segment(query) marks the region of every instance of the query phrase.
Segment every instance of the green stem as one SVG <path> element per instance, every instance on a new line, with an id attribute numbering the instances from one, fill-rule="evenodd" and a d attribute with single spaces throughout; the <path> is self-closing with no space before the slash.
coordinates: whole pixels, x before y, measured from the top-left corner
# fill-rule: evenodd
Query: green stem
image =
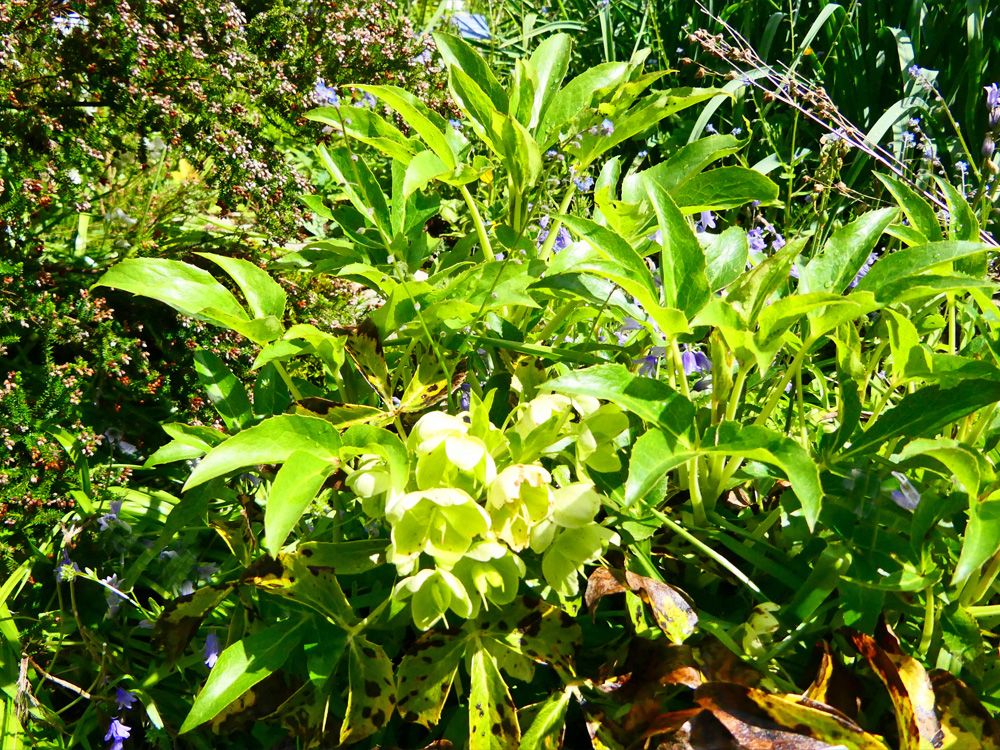
<path id="1" fill-rule="evenodd" d="M 932 584 L 925 592 L 926 599 L 925 604 L 925 613 L 921 639 L 918 649 L 921 654 L 926 656 L 930 648 L 935 626 L 935 605 L 934 588 Z"/>
<path id="2" fill-rule="evenodd" d="M 474 199 L 466 185 L 461 185 L 460 190 L 472 216 L 484 255 L 488 261 L 495 261 L 495 256 L 485 226 Z"/>
<path id="3" fill-rule="evenodd" d="M 278 361 L 274 361 L 273 363 L 277 372 L 284 382 L 294 400 L 299 401 L 302 399 L 302 395 L 293 382 L 292 379 L 282 363 Z"/>
<path id="4" fill-rule="evenodd" d="M 563 322 L 574 312 L 578 309 L 581 303 L 575 301 L 565 305 L 557 311 L 543 329 L 539 333 L 536 339 L 537 342 L 542 342 L 548 339 Z"/>

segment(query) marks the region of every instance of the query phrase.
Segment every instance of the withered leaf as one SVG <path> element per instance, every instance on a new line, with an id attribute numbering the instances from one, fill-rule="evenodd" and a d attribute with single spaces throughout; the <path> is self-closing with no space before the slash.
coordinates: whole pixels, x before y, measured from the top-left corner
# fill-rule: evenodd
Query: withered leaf
<path id="1" fill-rule="evenodd" d="M 604 596 L 629 590 L 637 594 L 649 607 L 658 626 L 671 641 L 679 645 L 694 632 L 698 619 L 693 609 L 677 590 L 665 583 L 627 571 L 617 571 L 601 567 L 594 571 L 589 578 L 584 599 L 592 615 L 600 599 Z"/>
<path id="2" fill-rule="evenodd" d="M 338 429 L 344 429 L 359 424 L 369 424 L 380 426 L 390 423 L 393 415 L 376 407 L 353 404 L 347 404 L 319 397 L 307 397 L 292 404 L 286 412 L 290 413 L 321 417 L 332 424 Z"/>
<path id="3" fill-rule="evenodd" d="M 233 590 L 234 584 L 217 584 L 203 587 L 190 594 L 180 596 L 168 602 L 154 625 L 153 646 L 164 652 L 171 665 L 183 654 L 205 616 L 221 603 Z"/>
<path id="4" fill-rule="evenodd" d="M 941 747 L 947 750 L 962 750 L 966 748 L 980 748 L 984 750 L 1000 750 L 1000 724 L 984 707 L 976 694 L 964 683 L 949 672 L 937 671 L 931 675 L 931 681 L 934 691 L 937 710 L 940 717 L 944 738 Z"/>

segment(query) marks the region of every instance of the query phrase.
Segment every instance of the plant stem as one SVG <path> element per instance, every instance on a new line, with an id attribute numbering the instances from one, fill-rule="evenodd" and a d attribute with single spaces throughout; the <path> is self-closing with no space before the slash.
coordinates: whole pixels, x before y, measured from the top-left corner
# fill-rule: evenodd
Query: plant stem
<path id="1" fill-rule="evenodd" d="M 294 400 L 298 401 L 302 399 L 302 396 L 300 392 L 294 384 L 289 374 L 282 363 L 278 361 L 274 361 L 273 363 L 277 372 L 288 388 Z"/>
<path id="2" fill-rule="evenodd" d="M 494 261 L 495 257 L 485 226 L 474 199 L 466 185 L 461 185 L 460 190 L 472 216 L 484 255 L 488 261 Z"/>

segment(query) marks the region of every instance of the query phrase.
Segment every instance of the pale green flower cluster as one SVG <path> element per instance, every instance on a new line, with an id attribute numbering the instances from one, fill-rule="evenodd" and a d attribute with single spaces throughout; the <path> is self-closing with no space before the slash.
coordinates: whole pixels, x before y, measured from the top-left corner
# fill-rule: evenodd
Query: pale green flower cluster
<path id="1" fill-rule="evenodd" d="M 394 590 L 398 599 L 411 599 L 414 623 L 427 630 L 450 612 L 463 619 L 475 617 L 481 608 L 513 602 L 523 578 L 536 579 L 565 599 L 578 596 L 582 566 L 599 558 L 618 537 L 595 520 L 603 502 L 587 473 L 620 471 L 619 444 L 627 439 L 628 419 L 619 407 L 601 404 L 597 399 L 542 395 L 516 410 L 503 431 L 489 422 L 492 393 L 484 401 L 473 396 L 469 412 L 458 417 L 441 412 L 425 414 L 412 429 L 406 445 L 410 461 L 410 474 L 394 483 L 388 456 L 361 455 L 346 481 L 370 517 L 383 519 L 391 531 L 387 558 L 404 577 Z"/>

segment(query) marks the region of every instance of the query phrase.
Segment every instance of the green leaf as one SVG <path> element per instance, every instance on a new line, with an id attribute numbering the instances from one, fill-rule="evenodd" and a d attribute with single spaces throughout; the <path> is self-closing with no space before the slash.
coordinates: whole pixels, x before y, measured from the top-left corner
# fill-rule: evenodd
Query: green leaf
<path id="1" fill-rule="evenodd" d="M 409 126 L 415 130 L 451 170 L 456 166 L 456 156 L 445 135 L 443 119 L 410 93 L 398 87 L 390 86 L 356 85 L 357 90 L 365 91 L 377 97 L 399 113 Z"/>
<path id="2" fill-rule="evenodd" d="M 765 204 L 773 202 L 778 197 L 778 186 L 766 176 L 745 167 L 723 167 L 699 174 L 687 181 L 671 192 L 671 197 L 686 215 L 703 211 L 720 211 L 738 207 L 758 200 Z"/>
<path id="3" fill-rule="evenodd" d="M 937 385 L 928 386 L 908 394 L 895 406 L 878 417 L 843 455 L 847 456 L 861 454 L 875 450 L 885 443 L 898 437 L 918 438 L 932 436 L 951 424 L 981 408 L 1000 401 L 1000 383 L 981 379 L 967 381 L 956 387 L 944 388 Z"/>
<path id="4" fill-rule="evenodd" d="M 759 330 L 757 336 L 761 345 L 765 346 L 772 337 L 780 335 L 792 325 L 812 311 L 840 304 L 854 310 L 861 310 L 858 305 L 837 295 L 820 292 L 794 295 L 781 298 L 765 308 L 758 317 Z"/>
<path id="5" fill-rule="evenodd" d="M 1000 497 L 995 493 L 982 501 L 970 496 L 969 519 L 963 535 L 962 550 L 951 581 L 951 586 L 958 590 L 966 583 L 973 572 L 982 569 L 990 558 L 1000 551 Z"/>
<path id="6" fill-rule="evenodd" d="M 475 624 L 481 634 L 488 636 L 506 648 L 540 663 L 550 664 L 569 674 L 573 673 L 573 661 L 582 644 L 582 631 L 572 616 L 560 608 L 543 601 L 522 597 L 503 607 L 494 607 L 488 612 L 481 614 Z"/>
<path id="7" fill-rule="evenodd" d="M 980 242 L 942 241 L 906 248 L 881 258 L 855 288 L 858 292 L 871 291 L 877 294 L 883 286 L 924 272 L 941 265 L 983 252 L 985 246 Z M 919 283 L 919 279 L 913 279 L 911 283 Z"/>
<path id="8" fill-rule="evenodd" d="M 406 197 L 418 190 L 425 188 L 427 184 L 450 171 L 441 159 L 432 150 L 424 150 L 415 156 L 406 167 L 405 175 L 402 188 L 402 196 Z"/>
<path id="9" fill-rule="evenodd" d="M 520 743 L 523 748 L 537 748 L 541 750 L 560 750 L 563 746 L 567 711 L 570 698 L 570 690 L 562 690 L 554 693 L 541 702 L 524 707 L 518 711 L 518 723 L 527 726 Z"/>
<path id="10" fill-rule="evenodd" d="M 127 259 L 108 270 L 94 286 L 107 286 L 158 300 L 186 315 L 197 316 L 207 308 L 215 308 L 241 320 L 248 320 L 248 316 L 235 297 L 208 272 L 183 262 L 157 258 Z"/>
<path id="11" fill-rule="evenodd" d="M 514 703 L 497 667 L 494 657 L 481 645 L 473 654 L 470 671 L 471 689 L 469 697 L 469 715 L 470 719 L 469 750 L 509 750 L 520 746 L 520 731 Z"/>
<path id="12" fill-rule="evenodd" d="M 671 197 L 659 186 L 651 182 L 645 182 L 646 191 L 657 217 L 662 237 L 662 262 L 661 273 L 665 306 L 682 310 L 690 319 L 702 309 L 711 297 L 706 270 L 706 257 L 697 238 Z"/>
<path id="13" fill-rule="evenodd" d="M 643 499 L 650 490 L 658 483 L 665 473 L 681 465 L 695 456 L 693 451 L 677 451 L 677 440 L 658 429 L 652 429 L 640 436 L 632 447 L 628 478 L 625 487 L 625 506 L 630 506 L 635 502 Z"/>
<path id="14" fill-rule="evenodd" d="M 551 36 L 542 41 L 531 55 L 530 66 L 534 71 L 536 80 L 535 95 L 528 126 L 529 130 L 535 129 L 552 100 L 557 93 L 568 70 L 572 48 L 572 40 L 568 34 L 560 33 Z"/>
<path id="15" fill-rule="evenodd" d="M 431 730 L 437 725 L 465 651 L 465 640 L 434 631 L 430 631 L 422 635 L 402 659 L 397 670 L 399 701 L 397 708 L 405 721 L 419 723 Z"/>
<path id="16" fill-rule="evenodd" d="M 737 152 L 741 146 L 740 141 L 731 135 L 715 135 L 700 139 L 679 149 L 668 159 L 646 170 L 627 176 L 623 184 L 622 199 L 628 202 L 639 202 L 644 196 L 642 181 L 651 181 L 661 186 L 665 191 L 670 192 L 699 174 L 713 162 Z"/>
<path id="17" fill-rule="evenodd" d="M 326 107 L 309 111 L 303 116 L 307 119 L 323 123 L 337 130 L 345 130 L 348 135 L 369 145 L 406 166 L 416 151 L 414 145 L 394 126 L 385 121 L 379 114 L 366 108 L 350 108 L 350 115 L 342 120 L 340 112 L 335 107 Z"/>
<path id="18" fill-rule="evenodd" d="M 933 208 L 922 196 L 900 180 L 877 172 L 875 176 L 886 186 L 906 215 L 912 228 L 920 232 L 928 242 L 934 243 L 939 242 L 943 239 L 939 221 Z"/>
<path id="19" fill-rule="evenodd" d="M 718 453 L 738 456 L 774 465 L 784 471 L 796 496 L 802 505 L 804 517 L 811 531 L 814 527 L 819 515 L 823 494 L 817 465 L 804 448 L 792 439 L 761 426 L 754 425 L 746 426 L 733 422 L 723 422 L 713 431 L 707 432 L 698 449 L 706 453 Z"/>
<path id="20" fill-rule="evenodd" d="M 948 470 L 946 476 L 952 476 L 959 481 L 972 501 L 979 497 L 981 484 L 985 476 L 992 480 L 993 473 L 988 463 L 981 454 L 951 439 L 939 438 L 937 439 L 916 439 L 907 444 L 898 457 L 901 462 L 917 456 L 929 456 L 942 464 Z"/>
<path id="21" fill-rule="evenodd" d="M 299 546 L 293 553 L 279 554 L 276 559 L 266 556 L 249 565 L 239 581 L 311 607 L 340 627 L 348 631 L 356 623 L 357 619 L 336 577 L 338 564 L 342 568 L 345 553 L 340 544 L 320 543 L 306 543 Z M 345 574 L 352 571 L 345 569 Z"/>
<path id="22" fill-rule="evenodd" d="M 661 427 L 672 436 L 685 439 L 689 434 L 694 421 L 695 409 L 691 402 L 664 382 L 633 375 L 623 365 L 612 364 L 595 366 L 570 373 L 546 382 L 543 387 L 554 392 L 572 396 L 581 395 L 594 397 L 615 403 L 650 423 Z"/>
<path id="23" fill-rule="evenodd" d="M 196 254 L 217 264 L 235 281 L 242 291 L 255 318 L 265 318 L 271 315 L 281 321 L 284 314 L 286 302 L 286 292 L 267 272 L 250 262 L 242 259 L 202 252 Z"/>
<path id="24" fill-rule="evenodd" d="M 865 263 L 883 233 L 898 213 L 898 209 L 890 208 L 866 213 L 851 223 L 836 230 L 818 254 L 814 256 L 800 274 L 800 292 L 827 292 L 839 295 L 846 289 Z"/>
<path id="25" fill-rule="evenodd" d="M 319 492 L 326 480 L 336 468 L 336 464 L 304 451 L 296 451 L 290 455 L 275 477 L 268 496 L 264 521 L 264 526 L 267 552 L 273 557 L 277 556 L 288 535 Z"/>
<path id="26" fill-rule="evenodd" d="M 489 98 L 494 109 L 503 113 L 509 112 L 509 101 L 506 93 L 494 75 L 491 67 L 474 48 L 461 38 L 446 33 L 436 32 L 433 36 L 438 49 L 449 68 L 457 68 L 467 75 Z"/>
<path id="27" fill-rule="evenodd" d="M 797 255 L 801 252 L 806 240 L 798 239 L 790 242 L 783 248 L 740 277 L 729 289 L 726 296 L 727 301 L 749 322 L 753 324 L 770 297 L 789 277 L 789 273 Z"/>
<path id="28" fill-rule="evenodd" d="M 304 451 L 330 459 L 336 458 L 341 443 L 339 433 L 331 424 L 320 418 L 297 415 L 277 415 L 239 433 L 215 448 L 199 463 L 186 482 L 184 489 L 188 490 L 209 480 L 246 467 L 260 464 L 283 463 L 296 451 Z"/>
<path id="29" fill-rule="evenodd" d="M 227 706 L 255 685 L 282 666 L 300 644 L 305 624 L 299 619 L 291 619 L 269 625 L 267 629 L 238 641 L 227 648 L 218 658 L 204 687 L 195 700 L 179 731 L 183 734 L 212 719 Z"/>
<path id="30" fill-rule="evenodd" d="M 243 385 L 228 368 L 220 357 L 207 349 L 194 352 L 195 370 L 209 398 L 223 419 L 228 429 L 232 431 L 241 430 L 253 421 L 253 409 Z"/>
<path id="31" fill-rule="evenodd" d="M 349 695 L 346 716 L 340 732 L 340 744 L 355 743 L 381 730 L 391 717 L 396 701 L 396 688 L 393 679 L 393 665 L 382 647 L 360 636 L 351 641 L 349 659 Z"/>
<path id="32" fill-rule="evenodd" d="M 711 292 L 719 291 L 735 281 L 745 271 L 749 250 L 747 235 L 745 231 L 737 227 L 730 227 L 715 237 L 714 241 L 705 249 L 706 265 L 706 274 Z"/>
<path id="33" fill-rule="evenodd" d="M 541 145 L 546 149 L 562 137 L 567 138 L 575 133 L 560 133 L 561 129 L 583 113 L 590 105 L 598 90 L 618 85 L 624 78 L 630 69 L 627 63 L 605 63 L 591 68 L 573 79 L 554 96 L 542 116 L 537 131 Z"/>
<path id="34" fill-rule="evenodd" d="M 979 240 L 980 227 L 977 217 L 966 199 L 947 179 L 934 174 L 935 180 L 945 196 L 949 210 L 949 223 L 948 240 L 975 241 Z"/>
<path id="35" fill-rule="evenodd" d="M 319 144 L 318 151 L 321 159 L 335 181 L 339 183 L 358 212 L 378 228 L 384 237 L 391 238 L 391 219 L 388 203 L 381 187 L 363 158 L 354 159 L 349 149 L 345 145 L 328 150 L 324 144 Z"/>

